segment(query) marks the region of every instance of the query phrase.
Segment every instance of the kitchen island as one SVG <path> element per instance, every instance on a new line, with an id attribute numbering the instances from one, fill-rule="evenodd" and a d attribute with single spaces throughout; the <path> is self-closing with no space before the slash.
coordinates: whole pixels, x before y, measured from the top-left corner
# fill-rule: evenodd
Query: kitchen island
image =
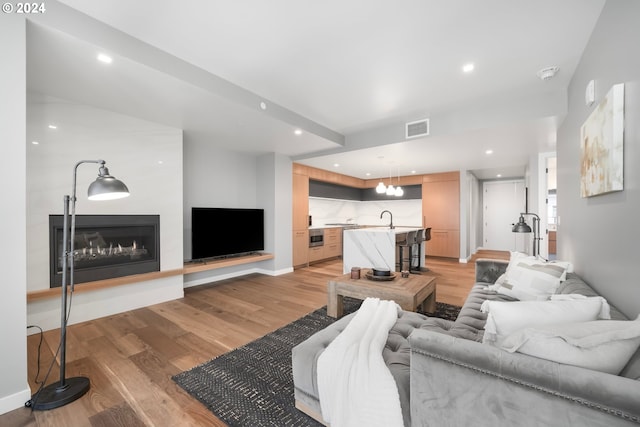
<path id="1" fill-rule="evenodd" d="M 366 269 L 374 268 L 384 268 L 395 272 L 398 254 L 397 246 L 396 242 L 404 240 L 403 234 L 423 229 L 419 227 L 398 227 L 391 229 L 388 227 L 372 227 L 348 230 L 344 230 L 343 237 L 343 272 L 346 273 L 350 272 L 352 267 L 358 267 Z M 422 242 L 421 252 L 423 255 L 420 260 L 420 266 L 423 267 L 425 262 L 424 257 L 425 251 L 424 242 Z"/>

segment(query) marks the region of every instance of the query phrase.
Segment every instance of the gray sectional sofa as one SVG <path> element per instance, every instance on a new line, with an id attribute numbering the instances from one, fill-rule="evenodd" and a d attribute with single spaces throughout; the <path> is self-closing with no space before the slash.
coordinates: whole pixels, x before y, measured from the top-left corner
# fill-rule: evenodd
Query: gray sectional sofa
<path id="1" fill-rule="evenodd" d="M 476 282 L 455 322 L 429 317 L 417 313 L 403 312 L 389 334 L 383 357 L 398 385 L 405 426 L 623 426 L 640 424 L 640 349 L 619 375 L 613 375 L 549 361 L 517 353 L 510 353 L 482 343 L 486 315 L 479 310 L 485 300 L 513 301 L 513 299 L 486 289 L 505 271 L 508 263 L 504 261 L 478 259 L 476 263 Z M 346 326 L 353 315 L 349 315 L 314 335 L 293 349 L 292 356 L 296 406 L 322 422 L 316 382 L 316 360 L 324 349 Z M 598 295 L 578 275 L 569 273 L 557 293 L 576 293 L 588 296 Z M 611 305 L 611 319 L 626 320 L 624 315 Z"/>

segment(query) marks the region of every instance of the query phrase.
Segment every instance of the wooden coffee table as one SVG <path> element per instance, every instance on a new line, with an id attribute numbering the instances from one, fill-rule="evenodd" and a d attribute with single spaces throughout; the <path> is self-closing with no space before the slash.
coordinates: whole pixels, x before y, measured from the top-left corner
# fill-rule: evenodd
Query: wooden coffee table
<path id="1" fill-rule="evenodd" d="M 332 279 L 328 283 L 328 294 L 327 315 L 336 318 L 341 317 L 343 313 L 343 297 L 347 296 L 363 300 L 368 297 L 375 297 L 384 300 L 392 300 L 399 304 L 403 310 L 416 311 L 420 305 L 425 312 L 432 313 L 436 311 L 436 277 L 424 275 L 411 275 L 407 278 L 402 278 L 399 273 L 393 281 L 376 281 L 365 278 L 365 273 L 363 269 L 361 279 L 351 279 L 350 274 L 346 274 Z"/>

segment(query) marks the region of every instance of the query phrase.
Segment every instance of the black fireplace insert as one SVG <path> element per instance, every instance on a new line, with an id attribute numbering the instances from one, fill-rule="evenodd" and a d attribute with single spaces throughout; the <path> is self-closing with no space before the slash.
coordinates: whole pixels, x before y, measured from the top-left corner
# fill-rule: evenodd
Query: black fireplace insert
<path id="1" fill-rule="evenodd" d="M 76 225 L 74 245 L 74 284 L 156 271 L 160 271 L 160 262 L 159 215 L 76 215 Z M 63 215 L 49 215 L 50 259 L 50 287 L 61 287 L 62 275 L 63 243 Z"/>

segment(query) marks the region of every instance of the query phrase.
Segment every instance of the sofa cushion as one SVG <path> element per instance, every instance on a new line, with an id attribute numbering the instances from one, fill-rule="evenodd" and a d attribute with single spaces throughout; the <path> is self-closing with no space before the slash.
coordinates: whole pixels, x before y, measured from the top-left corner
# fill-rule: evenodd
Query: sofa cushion
<path id="1" fill-rule="evenodd" d="M 453 322 L 442 319 L 429 317 L 415 312 L 401 311 L 396 322 L 390 331 L 382 354 L 383 358 L 395 381 L 398 389 L 405 425 L 409 425 L 410 420 L 409 389 L 410 359 L 410 348 L 407 338 L 416 328 L 441 332 L 449 330 Z M 319 400 L 317 384 L 317 359 L 331 342 L 344 330 L 356 313 L 352 313 L 340 319 L 328 327 L 316 333 L 292 349 L 292 367 L 296 398 L 303 396 L 310 402 Z"/>
<path id="2" fill-rule="evenodd" d="M 497 345 L 509 335 L 524 328 L 571 322 L 581 322 L 595 320 L 599 318 L 609 319 L 609 307 L 605 299 L 601 297 L 585 297 L 579 296 L 579 300 L 568 298 L 559 300 L 539 301 L 517 301 L 511 302 L 487 301 L 482 304 L 481 311 L 487 314 L 487 321 L 485 325 L 485 333 L 482 342 Z"/>
<path id="3" fill-rule="evenodd" d="M 557 290 L 557 294 L 578 294 L 586 296 L 597 296 L 601 295 L 598 293 L 585 282 L 581 277 L 574 273 L 568 272 L 566 281 L 562 282 Z M 614 306 L 610 306 L 610 315 L 612 320 L 630 320 Z"/>
<path id="4" fill-rule="evenodd" d="M 440 331 L 446 334 L 459 338 L 482 342 L 487 315 L 480 310 L 481 306 L 484 301 L 501 301 L 505 302 L 512 301 L 517 301 L 513 298 L 505 295 L 499 294 L 494 291 L 488 290 L 485 283 L 477 283 L 471 290 L 457 318 L 446 331 Z"/>
<path id="5" fill-rule="evenodd" d="M 619 375 L 631 379 L 640 381 L 640 349 L 639 347 L 632 356 L 628 362 Z"/>
<path id="6" fill-rule="evenodd" d="M 577 323 L 557 324 L 523 329 L 507 336 L 501 343 L 499 347 L 510 352 L 517 352 L 552 361 L 618 375 L 640 345 L 640 318 L 635 321 L 621 321 L 603 320 Z"/>

